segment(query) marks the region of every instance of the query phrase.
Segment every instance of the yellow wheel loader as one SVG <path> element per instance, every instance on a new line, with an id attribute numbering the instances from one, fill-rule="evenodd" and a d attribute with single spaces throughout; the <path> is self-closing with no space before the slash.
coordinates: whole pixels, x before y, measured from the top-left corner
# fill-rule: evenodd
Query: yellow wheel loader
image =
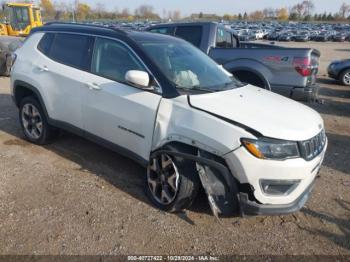
<path id="1" fill-rule="evenodd" d="M 25 37 L 29 35 L 32 28 L 38 27 L 43 25 L 42 20 L 40 8 L 30 3 L 8 3 L 3 5 L 3 10 L 5 13 L 5 23 L 0 23 L 0 75 L 9 75 L 10 67 L 11 67 L 12 53 L 19 47 L 20 47 Z"/>

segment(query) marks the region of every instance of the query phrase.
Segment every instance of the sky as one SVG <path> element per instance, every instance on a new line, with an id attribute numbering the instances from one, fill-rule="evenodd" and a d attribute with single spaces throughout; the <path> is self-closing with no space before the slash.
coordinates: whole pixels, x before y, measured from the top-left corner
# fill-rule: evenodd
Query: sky
<path id="1" fill-rule="evenodd" d="M 85 2 L 92 5 L 96 4 L 98 2 L 103 3 L 107 10 L 114 10 L 116 6 L 120 10 L 124 8 L 129 8 L 131 12 L 137 7 L 143 4 L 146 4 L 154 6 L 156 12 L 162 16 L 164 10 L 180 10 L 182 15 L 188 15 L 192 13 L 197 13 L 201 12 L 206 13 L 215 13 L 219 15 L 222 15 L 226 13 L 230 13 L 234 14 L 254 11 L 270 7 L 276 8 L 285 7 L 290 7 L 302 1 L 300 0 L 131 0 L 127 1 L 123 0 L 80 0 L 81 2 Z M 339 11 L 339 8 L 343 2 L 350 4 L 350 0 L 314 0 L 315 6 L 315 12 L 322 13 L 326 11 L 334 13 Z"/>

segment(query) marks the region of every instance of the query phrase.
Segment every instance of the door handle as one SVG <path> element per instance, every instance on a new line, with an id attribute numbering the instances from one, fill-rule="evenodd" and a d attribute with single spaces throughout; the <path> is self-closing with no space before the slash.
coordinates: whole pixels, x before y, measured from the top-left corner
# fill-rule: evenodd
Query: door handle
<path id="1" fill-rule="evenodd" d="M 46 67 L 48 66 L 39 66 L 36 68 L 38 68 L 40 72 L 47 72 L 50 70 Z"/>
<path id="2" fill-rule="evenodd" d="M 98 84 L 94 83 L 88 83 L 86 84 L 90 91 L 91 90 L 101 90 L 101 88 Z"/>

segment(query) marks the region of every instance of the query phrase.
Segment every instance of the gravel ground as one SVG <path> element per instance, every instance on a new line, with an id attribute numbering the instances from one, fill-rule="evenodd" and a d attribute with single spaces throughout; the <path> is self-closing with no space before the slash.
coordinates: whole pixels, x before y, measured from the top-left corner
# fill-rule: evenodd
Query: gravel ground
<path id="1" fill-rule="evenodd" d="M 311 198 L 305 207 L 298 213 L 286 216 L 220 219 L 220 224 L 211 214 L 204 195 L 200 196 L 193 207 L 185 213 L 176 215 L 162 212 L 154 208 L 147 199 L 143 191 L 143 178 L 145 170 L 130 160 L 76 136 L 64 132 L 53 145 L 42 147 L 35 146 L 24 141 L 18 122 L 17 111 L 11 100 L 8 77 L 0 80 L 0 254 L 67 254 L 71 255 L 102 254 L 192 254 L 243 254 L 247 255 L 254 254 L 294 254 L 303 255 L 308 254 L 329 255 L 350 254 L 350 89 L 339 85 L 325 76 L 325 67 L 331 59 L 350 57 L 350 43 L 310 43 L 302 44 L 292 43 L 293 46 L 312 46 L 317 48 L 323 53 L 319 83 L 322 87 L 321 94 L 325 103 L 321 105 L 310 105 L 322 114 L 325 120 L 329 142 L 329 149 Z"/>

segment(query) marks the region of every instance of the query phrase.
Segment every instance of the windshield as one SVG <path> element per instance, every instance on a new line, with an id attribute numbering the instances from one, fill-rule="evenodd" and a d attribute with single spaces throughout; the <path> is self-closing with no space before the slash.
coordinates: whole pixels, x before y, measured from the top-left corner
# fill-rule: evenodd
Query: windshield
<path id="1" fill-rule="evenodd" d="M 18 31 L 23 30 L 30 24 L 28 8 L 24 7 L 14 7 L 10 6 L 9 9 L 10 24 L 13 29 Z"/>
<path id="2" fill-rule="evenodd" d="M 216 63 L 200 50 L 190 44 L 183 42 L 170 43 L 168 42 L 143 42 L 142 45 L 143 49 L 168 79 L 171 82 L 179 89 L 192 90 L 199 90 L 213 92 L 226 90 L 243 86 L 243 84 L 237 80 L 229 73 Z"/>

